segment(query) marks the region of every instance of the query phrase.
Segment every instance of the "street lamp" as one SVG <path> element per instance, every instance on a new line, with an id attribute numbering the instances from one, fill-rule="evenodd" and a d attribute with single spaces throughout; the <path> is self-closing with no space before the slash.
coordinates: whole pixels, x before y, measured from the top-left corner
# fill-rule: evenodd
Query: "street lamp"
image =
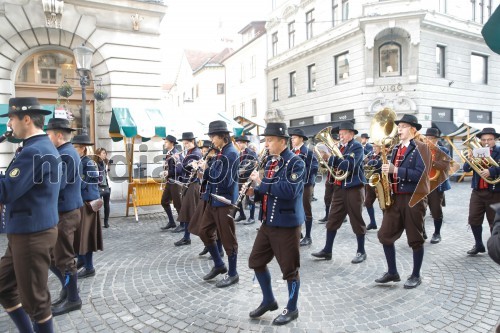
<path id="1" fill-rule="evenodd" d="M 76 61 L 76 65 L 79 77 L 81 89 L 82 89 L 82 104 L 81 108 L 82 126 L 82 134 L 88 134 L 86 114 L 86 87 L 89 83 L 91 81 L 89 77 L 91 72 L 91 64 L 93 53 L 91 49 L 83 45 L 77 47 L 73 49 L 74 56 Z"/>

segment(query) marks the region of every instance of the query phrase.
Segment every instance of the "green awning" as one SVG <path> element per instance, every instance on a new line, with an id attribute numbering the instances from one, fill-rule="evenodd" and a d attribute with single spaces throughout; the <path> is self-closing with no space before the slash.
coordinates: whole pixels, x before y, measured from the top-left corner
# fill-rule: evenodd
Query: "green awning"
<path id="1" fill-rule="evenodd" d="M 7 130 L 7 124 L 10 118 L 6 117 L 0 117 L 0 135 L 6 132 Z M 55 107 L 54 105 L 42 105 L 42 108 L 50 111 L 53 113 L 50 115 L 46 115 L 44 121 L 45 125 L 47 125 L 48 121 L 52 117 L 54 113 Z M 0 104 L 0 114 L 4 114 L 8 112 L 8 104 Z M 14 143 L 18 143 L 22 141 L 14 138 L 9 138 L 8 141 Z"/>
<path id="2" fill-rule="evenodd" d="M 122 108 L 112 108 L 112 116 L 109 131 L 110 137 L 116 142 L 121 140 L 124 138 L 139 138 L 143 141 L 147 141 L 154 137 L 162 138 L 166 136 L 166 122 L 161 111 L 158 109 L 144 109 Z"/>
<path id="3" fill-rule="evenodd" d="M 494 13 L 491 16 L 487 22 L 485 23 L 481 32 L 486 43 L 491 50 L 500 55 L 500 6 L 498 6 Z"/>

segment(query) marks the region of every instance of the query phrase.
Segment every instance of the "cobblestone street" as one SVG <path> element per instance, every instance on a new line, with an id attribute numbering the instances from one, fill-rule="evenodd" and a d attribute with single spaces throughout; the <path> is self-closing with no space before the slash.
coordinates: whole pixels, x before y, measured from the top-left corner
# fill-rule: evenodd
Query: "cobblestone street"
<path id="1" fill-rule="evenodd" d="M 473 246 L 473 237 L 467 225 L 470 180 L 463 183 L 452 183 L 452 190 L 447 192 L 441 244 L 426 243 L 421 286 L 412 290 L 403 289 L 403 284 L 412 269 L 412 254 L 404 235 L 396 244 L 398 269 L 403 281 L 394 284 L 378 285 L 373 281 L 386 271 L 385 257 L 375 231 L 368 231 L 366 247 L 368 257 L 365 262 L 355 265 L 350 262 L 356 251 L 356 239 L 349 224 L 344 224 L 336 238 L 331 261 L 315 260 L 310 254 L 322 248 L 325 238 L 325 226 L 316 223 L 324 215 L 323 184 L 317 184 L 315 194 L 318 199 L 314 204 L 313 246 L 301 249 L 301 286 L 298 306 L 300 312 L 299 319 L 280 329 L 270 324 L 280 311 L 268 312 L 259 320 L 251 320 L 247 314 L 261 303 L 261 293 L 252 271 L 247 267 L 249 254 L 256 234 L 256 225 L 237 225 L 239 247 L 238 270 L 240 277 L 239 284 L 225 289 L 215 288 L 215 281 L 206 282 L 201 279 L 211 269 L 212 263 L 206 256 L 197 256 L 204 246 L 198 238 L 193 236 L 191 246 L 176 247 L 172 244 L 183 235 L 160 231 L 166 220 L 166 215 L 158 211 L 140 216 L 140 222 L 136 223 L 134 217 L 110 219 L 110 229 L 103 229 L 105 251 L 95 254 L 96 276 L 79 280 L 83 309 L 56 318 L 55 323 L 57 332 L 493 332 L 500 319 L 500 268 L 485 253 L 472 258 L 465 253 Z M 274 291 L 281 309 L 286 305 L 287 287 L 281 276 L 277 263 L 273 261 L 270 266 Z M 0 332 L 16 332 L 15 327 L 3 310 L 0 316 Z M 59 286 L 56 278 L 52 274 L 49 278 L 52 295 L 57 295 Z M 427 232 L 430 238 L 434 229 L 431 218 L 426 217 Z M 4 252 L 7 242 L 5 235 L 0 236 L 0 251 Z M 484 242 L 489 238 L 489 230 L 485 227 L 483 233 Z M 376 206 L 377 222 L 381 223 L 381 212 Z M 365 223 L 369 219 L 364 209 Z M 115 205 L 113 215 L 120 208 Z"/>

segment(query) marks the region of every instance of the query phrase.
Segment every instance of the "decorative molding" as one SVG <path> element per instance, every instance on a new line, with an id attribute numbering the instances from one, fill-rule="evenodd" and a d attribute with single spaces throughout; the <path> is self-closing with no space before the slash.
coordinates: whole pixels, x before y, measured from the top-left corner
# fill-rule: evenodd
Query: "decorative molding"
<path id="1" fill-rule="evenodd" d="M 286 19 L 293 15 L 297 13 L 299 7 L 296 5 L 290 5 L 286 7 L 283 12 L 282 15 L 283 18 Z"/>
<path id="2" fill-rule="evenodd" d="M 316 1 L 314 0 L 301 0 L 300 7 L 303 8 L 304 8 L 310 4 Z"/>
<path id="3" fill-rule="evenodd" d="M 379 93 L 375 99 L 370 103 L 368 110 L 366 114 L 369 115 L 373 115 L 384 108 L 390 108 L 397 113 L 414 114 L 418 113 L 417 105 L 414 101 L 403 92 L 399 92 L 395 97 L 386 95 L 388 94 Z"/>

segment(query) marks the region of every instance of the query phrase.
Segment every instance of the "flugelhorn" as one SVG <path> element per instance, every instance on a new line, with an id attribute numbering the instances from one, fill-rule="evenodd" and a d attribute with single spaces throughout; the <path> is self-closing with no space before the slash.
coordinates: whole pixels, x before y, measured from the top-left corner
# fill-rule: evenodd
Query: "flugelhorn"
<path id="1" fill-rule="evenodd" d="M 10 137 L 12 137 L 13 131 L 9 130 L 7 131 L 0 136 L 0 143 L 1 143 Z"/>
<path id="2" fill-rule="evenodd" d="M 343 153 L 339 150 L 338 145 L 339 142 L 333 139 L 331 132 L 333 127 L 329 126 L 323 129 L 315 135 L 314 139 L 324 144 L 331 154 L 340 159 L 344 159 Z M 344 181 L 350 173 L 342 170 L 333 170 L 329 167 L 328 169 L 331 175 L 338 181 Z M 317 156 L 320 163 L 324 166 L 328 166 L 328 162 L 323 159 L 318 149 L 313 149 Z"/>
<path id="3" fill-rule="evenodd" d="M 450 143 L 452 147 L 460 156 L 463 161 L 468 163 L 475 172 L 487 183 L 493 185 L 500 183 L 500 176 L 494 179 L 487 177 L 483 177 L 479 174 L 484 170 L 493 167 L 499 167 L 499 165 L 491 156 L 479 157 L 474 157 L 472 153 L 473 149 L 483 148 L 483 147 L 479 139 L 475 136 L 471 136 L 462 143 L 466 148 L 459 151 L 452 142 L 448 136 L 444 138 Z"/>

